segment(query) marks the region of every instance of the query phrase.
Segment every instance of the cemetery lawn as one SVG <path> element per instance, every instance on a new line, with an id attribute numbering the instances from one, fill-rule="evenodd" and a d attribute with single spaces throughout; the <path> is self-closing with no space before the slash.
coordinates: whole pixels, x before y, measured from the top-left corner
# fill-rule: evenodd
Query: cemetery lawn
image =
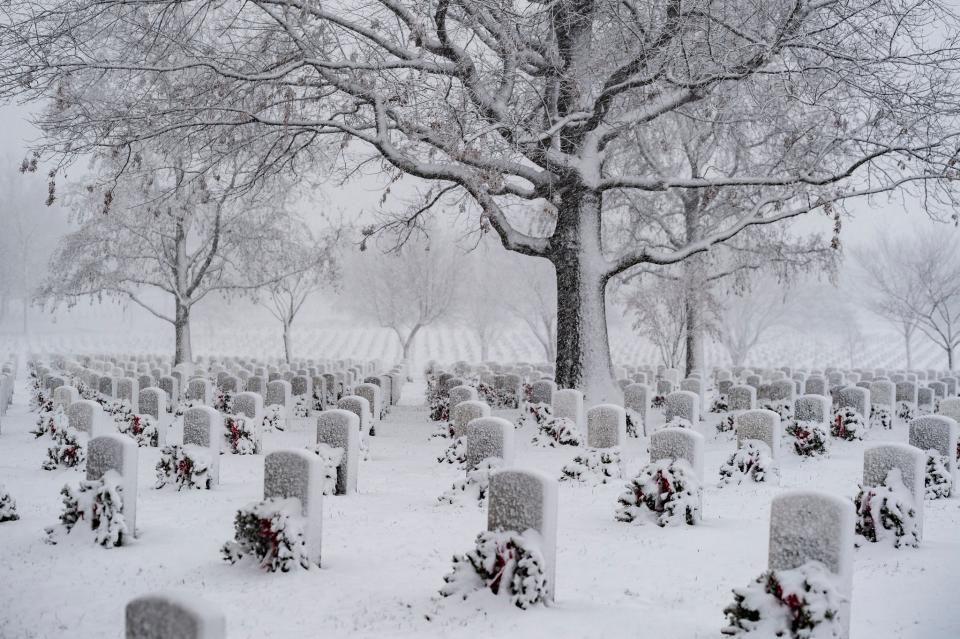
<path id="1" fill-rule="evenodd" d="M 21 379 L 0 435 L 0 480 L 16 500 L 21 520 L 0 524 L 0 638 L 122 638 L 124 606 L 133 597 L 160 590 L 195 591 L 224 610 L 230 639 L 324 637 L 529 637 L 533 638 L 654 637 L 661 639 L 718 638 L 725 621 L 722 611 L 732 600 L 731 588 L 744 586 L 766 568 L 770 497 L 785 489 L 814 489 L 849 498 L 856 495 L 865 444 L 885 440 L 906 442 L 906 426 L 898 423 L 892 431 L 871 430 L 866 442 L 834 442 L 829 458 L 802 461 L 784 446 L 781 485 L 745 484 L 717 488 L 719 467 L 736 446 L 731 434 L 716 435 L 713 414 L 697 428 L 706 438 L 703 522 L 697 527 L 662 528 L 616 522 L 614 512 L 623 485 L 648 459 L 644 439 L 630 439 L 624 451 L 625 479 L 594 487 L 564 482 L 560 486 L 556 604 L 522 611 L 486 592 L 466 599 L 437 597 L 453 555 L 468 550 L 486 523 L 485 508 L 441 505 L 436 500 L 463 471 L 435 462 L 449 441 L 429 438 L 436 425 L 428 421 L 420 382 L 406 385 L 402 403 L 376 429 L 369 460 L 360 463 L 358 496 L 324 498 L 323 568 L 268 575 L 250 564 L 229 565 L 221 559 L 220 546 L 232 538 L 235 510 L 262 498 L 263 455 L 221 457 L 221 487 L 212 491 L 154 490 L 159 448 L 140 448 L 137 537 L 129 546 L 106 550 L 77 534 L 54 546 L 44 543 L 43 529 L 59 520 L 61 486 L 83 478 L 77 469 L 41 470 L 49 439 L 30 436 L 36 415 L 27 411 L 27 390 Z M 925 503 L 924 536 L 920 549 L 896 550 L 880 543 L 855 551 L 851 635 L 871 639 L 955 639 L 960 636 L 960 498 Z M 548 449 L 531 446 L 532 425 L 516 432 L 517 466 L 540 469 L 557 478 L 578 449 L 567 447 Z M 264 450 L 307 447 L 307 431 L 265 434 Z M 519 411 L 493 411 L 515 422 Z"/>

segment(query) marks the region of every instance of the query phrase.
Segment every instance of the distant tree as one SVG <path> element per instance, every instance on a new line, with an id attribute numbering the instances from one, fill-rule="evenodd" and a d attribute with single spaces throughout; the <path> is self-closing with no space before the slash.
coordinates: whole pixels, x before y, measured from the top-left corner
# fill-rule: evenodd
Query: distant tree
<path id="1" fill-rule="evenodd" d="M 257 299 L 282 325 L 285 362 L 290 363 L 293 357 L 292 324 L 308 299 L 322 288 L 334 288 L 339 285 L 340 273 L 338 259 L 335 254 L 339 234 L 331 232 L 319 240 L 315 239 L 307 226 L 297 221 L 292 221 L 284 230 L 273 250 L 264 251 L 257 263 L 268 282 L 258 293 Z"/>
<path id="2" fill-rule="evenodd" d="M 241 266 L 256 253 L 279 240 L 281 214 L 258 201 L 255 193 L 238 193 L 235 187 L 242 174 L 240 168 L 225 166 L 219 178 L 196 177 L 178 167 L 177 157 L 163 152 L 159 147 L 140 148 L 127 159 L 113 161 L 133 164 L 115 181 L 110 179 L 80 188 L 69 200 L 77 229 L 65 236 L 50 261 L 49 274 L 38 291 L 38 299 L 54 307 L 62 303 L 73 306 L 82 298 L 109 298 L 132 302 L 173 326 L 175 339 L 174 361 L 178 364 L 192 361 L 190 322 L 192 308 L 213 291 L 228 293 L 256 290 L 275 278 Z M 162 292 L 161 303 L 143 294 L 149 290 Z M 112 160 L 101 165 L 101 177 L 112 172 Z"/>
<path id="3" fill-rule="evenodd" d="M 398 250 L 384 253 L 374 248 L 370 248 L 354 256 L 350 268 L 350 284 L 343 293 L 358 313 L 372 318 L 381 326 L 393 330 L 399 341 L 403 360 L 409 364 L 415 339 L 422 329 L 454 315 L 457 296 L 462 283 L 463 260 L 452 243 L 440 241 L 435 244 L 421 237 L 412 239 Z"/>

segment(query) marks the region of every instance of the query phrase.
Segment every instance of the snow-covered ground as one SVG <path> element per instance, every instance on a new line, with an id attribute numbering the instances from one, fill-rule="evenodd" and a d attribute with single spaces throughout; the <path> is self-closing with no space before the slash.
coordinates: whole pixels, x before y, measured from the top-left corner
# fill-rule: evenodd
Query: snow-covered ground
<path id="1" fill-rule="evenodd" d="M 325 498 L 322 569 L 270 575 L 250 565 L 229 565 L 220 559 L 220 546 L 231 537 L 235 509 L 262 497 L 263 456 L 223 456 L 220 488 L 207 492 L 152 488 L 159 449 L 140 448 L 137 538 L 128 546 L 107 550 L 70 536 L 58 546 L 44 544 L 43 528 L 58 521 L 61 486 L 82 477 L 78 470 L 41 471 L 47 441 L 28 434 L 36 416 L 28 412 L 25 381 L 21 379 L 0 435 L 0 479 L 16 499 L 22 519 L 0 525 L 0 636 L 5 639 L 54 637 L 103 638 L 123 636 L 123 605 L 136 595 L 166 589 L 192 591 L 215 603 L 227 614 L 229 638 L 298 637 L 606 637 L 639 636 L 670 638 L 719 637 L 732 587 L 744 586 L 766 568 L 769 499 L 783 489 L 811 488 L 851 498 L 857 490 L 864 443 L 835 442 L 830 458 L 802 461 L 785 449 L 781 486 L 748 485 L 717 487 L 719 466 L 735 445 L 730 437 L 713 433 L 712 420 L 699 426 L 707 438 L 704 520 L 698 527 L 662 528 L 616 522 L 613 515 L 622 482 L 596 487 L 562 484 L 560 496 L 556 605 L 521 611 L 504 599 L 480 592 L 463 601 L 436 596 L 454 553 L 466 551 L 485 524 L 485 512 L 473 506 L 440 506 L 436 499 L 462 472 L 436 461 L 447 441 L 428 438 L 434 428 L 422 406 L 423 384 L 407 384 L 402 401 L 371 440 L 371 460 L 361 463 L 359 496 Z M 925 538 L 920 549 L 898 550 L 879 544 L 856 550 L 852 626 L 853 638 L 960 638 L 960 610 L 955 601 L 960 578 L 960 498 L 925 503 Z M 541 469 L 556 476 L 575 450 L 531 447 L 532 426 L 518 432 L 517 465 Z M 307 445 L 306 431 L 268 434 L 266 450 Z M 631 439 L 625 450 L 630 477 L 647 458 L 644 440 Z M 868 440 L 906 440 L 904 425 L 889 432 L 871 432 Z M 515 419 L 516 410 L 501 413 Z"/>

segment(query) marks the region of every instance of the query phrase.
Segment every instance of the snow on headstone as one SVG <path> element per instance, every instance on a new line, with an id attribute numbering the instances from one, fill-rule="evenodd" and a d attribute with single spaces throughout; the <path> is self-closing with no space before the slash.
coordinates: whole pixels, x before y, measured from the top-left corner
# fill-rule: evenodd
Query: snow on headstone
<path id="1" fill-rule="evenodd" d="M 793 417 L 795 421 L 816 422 L 828 426 L 832 418 L 831 409 L 831 399 L 825 396 L 812 394 L 808 394 L 797 398 L 794 403 L 794 410 Z"/>
<path id="2" fill-rule="evenodd" d="M 452 411 L 456 406 L 456 405 L 464 401 L 476 401 L 478 398 L 477 390 L 470 386 L 464 385 L 460 385 L 450 389 L 449 394 L 449 407 Z"/>
<path id="3" fill-rule="evenodd" d="M 864 450 L 863 471 L 863 487 L 873 487 L 882 485 L 891 469 L 899 469 L 902 481 L 913 497 L 921 540 L 922 534 L 923 509 L 925 496 L 925 479 L 927 458 L 924 451 L 914 446 L 900 443 L 883 443 L 870 446 Z"/>
<path id="4" fill-rule="evenodd" d="M 586 413 L 587 425 L 587 446 L 593 448 L 609 448 L 621 446 L 626 442 L 626 412 L 624 408 L 614 404 L 600 404 L 590 408 Z"/>
<path id="5" fill-rule="evenodd" d="M 268 382 L 264 403 L 267 406 L 278 405 L 287 408 L 291 405 L 291 400 L 292 394 L 290 382 L 283 379 L 279 379 Z"/>
<path id="6" fill-rule="evenodd" d="M 139 384 L 136 379 L 129 377 L 125 377 L 117 380 L 116 391 L 116 398 L 129 404 L 133 413 L 139 413 Z"/>
<path id="7" fill-rule="evenodd" d="M 946 397 L 953 397 L 957 395 L 958 385 L 958 378 L 951 376 L 940 377 L 940 381 L 946 385 Z"/>
<path id="8" fill-rule="evenodd" d="M 264 460 L 264 499 L 277 498 L 285 499 L 296 498 L 300 500 L 301 514 L 304 518 L 304 531 L 305 553 L 311 563 L 320 566 L 321 560 L 323 490 L 324 469 L 320 458 L 313 453 L 303 450 L 282 450 L 267 454 Z"/>
<path id="9" fill-rule="evenodd" d="M 774 496 L 771 506 L 768 561 L 769 568 L 775 570 L 788 570 L 797 568 L 809 561 L 819 561 L 837 577 L 841 595 L 846 600 L 840 605 L 841 626 L 844 630 L 844 637 L 849 636 L 850 604 L 852 590 L 855 514 L 852 501 L 828 494 L 811 491 L 791 491 Z"/>
<path id="10" fill-rule="evenodd" d="M 909 425 L 909 444 L 918 448 L 923 451 L 934 450 L 947 459 L 946 465 L 956 485 L 957 477 L 957 463 L 956 458 L 958 435 L 958 424 L 956 420 L 946 415 L 928 415 L 913 419 Z"/>
<path id="11" fill-rule="evenodd" d="M 125 639 L 226 639 L 225 616 L 215 606 L 193 595 L 186 596 L 178 593 L 161 592 L 144 595 L 131 600 L 127 605 L 125 611 Z"/>
<path id="12" fill-rule="evenodd" d="M 260 375 L 255 375 L 248 378 L 246 382 L 245 391 L 257 393 L 263 396 L 266 391 L 267 382 L 265 377 Z"/>
<path id="13" fill-rule="evenodd" d="M 932 389 L 934 393 L 936 398 L 941 399 L 946 397 L 947 387 L 943 382 L 939 381 L 933 381 L 927 383 L 927 387 Z"/>
<path id="14" fill-rule="evenodd" d="M 627 386 L 624 390 L 624 408 L 638 413 L 646 424 L 647 414 L 652 399 L 650 387 L 643 383 L 635 383 Z"/>
<path id="15" fill-rule="evenodd" d="M 166 414 L 167 400 L 167 394 L 162 388 L 154 387 L 150 387 L 140 390 L 138 398 L 139 412 L 152 417 L 156 420 L 160 420 L 160 416 Z"/>
<path id="16" fill-rule="evenodd" d="M 342 409 L 329 409 L 321 412 L 317 417 L 316 442 L 326 444 L 331 447 L 343 449 L 343 457 L 337 469 L 336 495 L 343 495 L 355 493 L 357 489 L 359 462 L 360 438 L 360 419 L 354 412 Z"/>
<path id="17" fill-rule="evenodd" d="M 869 419 L 871 410 L 871 395 L 870 390 L 854 386 L 848 386 L 839 390 L 837 394 L 837 403 L 839 408 L 851 408 L 857 412 L 865 419 Z"/>
<path id="18" fill-rule="evenodd" d="M 759 389 L 762 383 L 761 376 L 754 374 L 747 376 L 745 380 L 745 384 L 754 388 Z"/>
<path id="19" fill-rule="evenodd" d="M 61 385 L 54 389 L 52 398 L 54 407 L 61 407 L 64 411 L 73 403 L 79 401 L 80 398 L 78 389 L 72 386 L 66 385 Z"/>
<path id="20" fill-rule="evenodd" d="M 903 381 L 896 383 L 895 391 L 896 402 L 905 402 L 913 406 L 916 406 L 918 402 L 918 388 L 916 383 L 912 381 Z"/>
<path id="21" fill-rule="evenodd" d="M 505 466 L 511 465 L 514 457 L 514 436 L 515 428 L 513 424 L 505 419 L 497 417 L 482 417 L 471 420 L 466 427 L 466 468 L 468 472 L 476 467 L 487 458 L 494 457 L 502 458 Z"/>
<path id="22" fill-rule="evenodd" d="M 700 402 L 700 408 L 702 411 L 703 405 L 702 407 L 704 392 L 704 386 L 703 381 L 698 378 L 691 378 L 683 379 L 680 383 L 680 390 L 690 391 L 696 394 Z"/>
<path id="23" fill-rule="evenodd" d="M 376 385 L 368 383 L 364 383 L 354 386 L 354 394 L 365 399 L 366 399 L 370 408 L 372 418 L 376 421 L 380 419 L 381 408 L 382 404 L 382 396 L 380 387 Z"/>
<path id="24" fill-rule="evenodd" d="M 264 413 L 263 408 L 263 400 L 260 394 L 248 391 L 244 391 L 236 394 L 233 398 L 232 403 L 232 407 L 235 414 L 244 416 L 255 421 L 259 420 Z"/>
<path id="25" fill-rule="evenodd" d="M 780 415 L 774 411 L 762 409 L 756 409 L 739 413 L 735 419 L 735 429 L 738 448 L 742 447 L 745 440 L 757 440 L 765 443 L 769 448 L 773 459 L 778 459 L 782 432 Z"/>
<path id="26" fill-rule="evenodd" d="M 132 439 L 118 433 L 112 433 L 93 437 L 87 447 L 86 477 L 87 481 L 100 480 L 105 472 L 112 470 L 116 471 L 120 477 L 122 513 L 131 537 L 136 537 L 137 484 L 138 474 L 138 446 Z"/>
<path id="27" fill-rule="evenodd" d="M 804 384 L 804 395 L 817 395 L 826 396 L 828 388 L 826 379 L 820 376 L 812 376 L 807 378 Z"/>
<path id="28" fill-rule="evenodd" d="M 952 397 L 948 397 L 941 400 L 937 409 L 937 414 L 946 416 L 956 421 L 960 424 L 960 398 Z"/>
<path id="29" fill-rule="evenodd" d="M 657 381 L 656 390 L 657 395 L 665 397 L 674 391 L 675 385 L 671 380 L 662 379 Z"/>
<path id="30" fill-rule="evenodd" d="M 668 368 L 663 370 L 659 372 L 660 379 L 670 381 L 675 388 L 679 383 L 681 378 L 681 374 L 679 370 L 674 368 Z"/>
<path id="31" fill-rule="evenodd" d="M 935 398 L 933 389 L 926 387 L 917 387 L 917 407 L 926 412 L 933 412 Z"/>
<path id="32" fill-rule="evenodd" d="M 305 375 L 296 375 L 291 378 L 290 382 L 292 395 L 296 397 L 297 396 L 307 395 L 308 396 L 312 394 L 312 381 L 310 377 Z"/>
<path id="33" fill-rule="evenodd" d="M 880 406 L 885 406 L 891 409 L 894 405 L 896 394 L 896 387 L 893 382 L 884 380 L 870 382 L 869 387 L 871 403 Z"/>
<path id="34" fill-rule="evenodd" d="M 100 404 L 94 401 L 81 399 L 71 404 L 66 411 L 69 427 L 86 433 L 92 437 L 102 433 L 106 434 L 112 430 L 110 420 Z"/>
<path id="35" fill-rule="evenodd" d="M 680 459 L 686 460 L 694 471 L 698 479 L 702 482 L 704 474 L 704 439 L 701 434 L 688 428 L 667 427 L 656 431 L 651 434 L 649 443 L 650 461 L 654 462 L 663 459 L 675 460 Z"/>
<path id="36" fill-rule="evenodd" d="M 490 416 L 491 412 L 489 405 L 482 401 L 474 400 L 468 400 L 459 403 L 451 412 L 451 422 L 455 438 L 465 436 L 467 424 L 474 419 L 486 417 Z"/>
<path id="37" fill-rule="evenodd" d="M 553 394 L 557 388 L 556 383 L 551 380 L 539 380 L 531 383 L 531 403 L 540 403 L 551 404 Z"/>
<path id="38" fill-rule="evenodd" d="M 350 411 L 357 415 L 360 420 L 360 430 L 361 434 L 367 434 L 371 426 L 370 409 L 369 403 L 365 398 L 354 395 L 347 395 L 340 399 L 337 404 L 338 408 Z"/>
<path id="39" fill-rule="evenodd" d="M 487 530 L 492 531 L 515 531 L 521 534 L 530 529 L 539 533 L 545 565 L 547 600 L 552 602 L 555 592 L 558 490 L 558 481 L 538 471 L 513 469 L 502 469 L 491 473 L 488 491 L 488 519 Z"/>
<path id="40" fill-rule="evenodd" d="M 728 410 L 733 411 L 752 410 L 756 408 L 756 388 L 748 385 L 739 385 L 731 387 L 727 397 L 728 401 Z"/>
<path id="41" fill-rule="evenodd" d="M 176 405 L 179 401 L 180 397 L 179 392 L 179 386 L 176 378 L 172 376 L 161 376 L 158 381 L 158 386 L 164 390 L 167 394 L 168 400 L 172 405 Z"/>
<path id="42" fill-rule="evenodd" d="M 553 393 L 552 400 L 553 416 L 556 418 L 566 418 L 571 420 L 576 426 L 578 430 L 582 432 L 585 425 L 584 404 L 584 396 L 579 390 L 573 389 L 558 389 Z"/>
<path id="43" fill-rule="evenodd" d="M 211 407 L 206 406 L 188 408 L 183 415 L 183 436 L 182 441 L 184 445 L 194 445 L 206 448 L 211 459 L 210 475 L 212 486 L 219 486 L 220 449 L 224 439 L 224 420 L 220 413 Z"/>
<path id="44" fill-rule="evenodd" d="M 672 393 L 666 396 L 665 417 L 665 422 L 669 424 L 673 419 L 678 418 L 688 421 L 694 429 L 698 425 L 700 413 L 700 399 L 698 395 L 691 391 L 681 390 Z"/>
<path id="45" fill-rule="evenodd" d="M 187 385 L 186 400 L 191 401 L 199 402 L 204 405 L 209 406 L 213 404 L 214 396 L 214 388 L 213 384 L 210 380 L 203 378 L 195 378 L 190 380 Z"/>

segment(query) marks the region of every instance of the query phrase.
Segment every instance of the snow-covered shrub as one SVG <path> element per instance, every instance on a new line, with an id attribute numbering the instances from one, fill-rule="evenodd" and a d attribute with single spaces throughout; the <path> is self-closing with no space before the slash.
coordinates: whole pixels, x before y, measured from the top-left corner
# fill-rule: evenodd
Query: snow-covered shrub
<path id="1" fill-rule="evenodd" d="M 621 454 L 619 448 L 612 448 L 598 449 L 588 448 L 577 454 L 571 462 L 562 467 L 560 481 L 571 480 L 587 483 L 597 483 L 604 484 L 608 483 L 613 479 L 618 479 L 622 477 Z"/>
<path id="2" fill-rule="evenodd" d="M 465 501 L 481 506 L 485 503 L 489 486 L 490 472 L 503 467 L 503 460 L 498 457 L 490 457 L 479 463 L 476 468 L 469 470 L 464 478 L 455 481 L 450 488 L 437 499 L 441 503 L 453 504 Z"/>
<path id="3" fill-rule="evenodd" d="M 62 406 L 57 406 L 55 409 L 51 401 L 39 413 L 35 429 L 29 432 L 37 438 L 46 435 L 54 436 L 57 431 L 66 428 L 68 424 L 68 420 Z"/>
<path id="4" fill-rule="evenodd" d="M 796 453 L 801 456 L 810 456 L 825 455 L 829 450 L 829 433 L 823 423 L 816 421 L 805 421 L 799 420 L 790 423 L 785 429 L 785 433 L 789 438 Z"/>
<path id="5" fill-rule="evenodd" d="M 179 403 L 174 411 L 174 418 L 181 418 L 187 410 L 191 408 L 204 406 L 202 401 L 194 399 L 186 400 Z"/>
<path id="6" fill-rule="evenodd" d="M 522 534 L 511 531 L 486 531 L 478 534 L 475 548 L 464 554 L 454 556 L 452 572 L 444 577 L 445 584 L 440 591 L 441 596 L 460 595 L 465 599 L 473 592 L 487 588 L 496 595 L 507 596 L 516 607 L 524 609 L 546 600 L 547 590 L 545 567 L 539 536 L 530 529 Z"/>
<path id="7" fill-rule="evenodd" d="M 835 414 L 831 427 L 831 434 L 835 437 L 850 441 L 863 439 L 867 429 L 867 425 L 863 417 L 854 409 L 849 407 L 845 407 L 838 410 Z"/>
<path id="8" fill-rule="evenodd" d="M 245 455 L 256 454 L 260 452 L 260 438 L 256 428 L 255 420 L 248 418 L 244 415 L 230 415 L 224 419 L 224 437 L 232 454 Z"/>
<path id="9" fill-rule="evenodd" d="M 139 447 L 157 447 L 159 444 L 159 432 L 156 421 L 152 416 L 132 414 L 128 421 L 120 421 L 116 422 L 118 430 L 121 433 L 129 436 L 135 440 Z"/>
<path id="10" fill-rule="evenodd" d="M 891 429 L 893 425 L 893 419 L 889 409 L 885 406 L 881 405 L 872 405 L 870 412 L 870 427 L 880 427 L 884 429 Z"/>
<path id="11" fill-rule="evenodd" d="M 619 507 L 616 512 L 616 519 L 625 522 L 652 520 L 660 526 L 685 524 L 694 525 L 699 521 L 702 488 L 691 466 L 684 460 L 662 459 L 648 464 L 626 486 L 626 490 L 618 499 Z"/>
<path id="12" fill-rule="evenodd" d="M 948 469 L 948 460 L 946 456 L 940 455 L 938 451 L 933 448 L 927 451 L 927 459 L 925 483 L 925 493 L 927 499 L 936 499 L 949 497 L 952 491 L 953 478 Z"/>
<path id="13" fill-rule="evenodd" d="M 73 428 L 67 427 L 58 429 L 53 435 L 53 443 L 47 450 L 47 458 L 42 465 L 43 470 L 53 470 L 59 467 L 76 467 L 82 464 L 85 460 L 87 436 L 86 434 Z"/>
<path id="14" fill-rule="evenodd" d="M 431 421 L 438 421 L 447 422 L 450 418 L 449 395 L 444 393 L 438 377 L 427 377 L 427 393 L 426 397 L 429 410 L 429 417 Z"/>
<path id="15" fill-rule="evenodd" d="M 306 395 L 298 395 L 293 398 L 294 402 L 292 409 L 292 414 L 294 418 L 307 418 L 312 407 L 310 398 Z"/>
<path id="16" fill-rule="evenodd" d="M 317 389 L 312 390 L 312 402 L 311 406 L 312 410 L 319 412 L 325 410 L 324 399 L 319 393 Z"/>
<path id="17" fill-rule="evenodd" d="M 767 639 L 775 637 L 787 637 L 791 639 L 823 639 L 844 636 L 839 617 L 842 598 L 834 577 L 821 562 L 810 561 L 797 568 L 788 570 L 768 570 L 745 588 L 734 589 L 734 602 L 723 610 L 730 625 L 723 630 L 724 634 L 740 637 L 753 637 L 757 639 Z"/>
<path id="18" fill-rule="evenodd" d="M 666 404 L 666 399 L 665 395 L 658 394 L 652 398 L 651 403 L 652 408 L 659 409 L 663 409 Z"/>
<path id="19" fill-rule="evenodd" d="M 184 488 L 193 489 L 210 489 L 212 485 L 212 477 L 210 473 L 212 465 L 209 449 L 191 444 L 186 445 L 173 445 L 165 446 L 161 451 L 161 457 L 156 466 L 157 489 L 169 484 L 176 484 L 178 492 Z"/>
<path id="20" fill-rule="evenodd" d="M 270 572 L 287 572 L 298 565 L 307 570 L 312 564 L 307 556 L 304 532 L 305 524 L 299 498 L 270 498 L 239 509 L 235 518 L 235 538 L 220 548 L 223 558 L 233 564 L 249 555 L 257 561 L 261 567 Z"/>
<path id="21" fill-rule="evenodd" d="M 733 432 L 735 427 L 735 415 L 726 415 L 719 420 L 716 425 L 716 429 L 718 433 L 724 433 Z"/>
<path id="22" fill-rule="evenodd" d="M 45 529 L 47 543 L 56 544 L 62 534 L 69 534 L 81 520 L 89 522 L 96 543 L 107 548 L 123 545 L 125 536 L 129 533 L 122 511 L 122 492 L 121 477 L 115 470 L 109 470 L 98 480 L 83 480 L 75 487 L 66 484 L 61 491 L 63 507 L 60 517 L 60 524 Z"/>
<path id="23" fill-rule="evenodd" d="M 538 430 L 532 439 L 532 443 L 539 446 L 548 447 L 554 447 L 560 445 L 579 446 L 581 443 L 581 435 L 574 421 L 567 418 L 559 417 L 555 417 L 547 420 L 539 425 Z"/>
<path id="24" fill-rule="evenodd" d="M 777 481 L 779 477 L 779 468 L 776 462 L 772 457 L 770 450 L 766 443 L 755 440 L 746 440 L 741 447 L 734 452 L 720 468 L 721 485 L 734 482 L 738 484 L 747 478 L 755 482 L 764 482 Z"/>
<path id="25" fill-rule="evenodd" d="M 436 438 L 441 439 L 451 439 L 455 438 L 454 422 L 445 422 L 447 423 L 438 424 L 437 427 L 430 437 L 432 439 Z"/>
<path id="26" fill-rule="evenodd" d="M 337 476 L 337 470 L 343 459 L 344 453 L 344 449 L 339 447 L 334 447 L 322 442 L 306 448 L 319 456 L 323 470 L 323 489 L 322 493 L 325 495 L 334 495 L 336 492 Z"/>
<path id="27" fill-rule="evenodd" d="M 628 437 L 639 438 L 641 431 L 642 433 L 645 429 L 643 416 L 639 412 L 629 408 L 625 408 L 626 418 L 626 433 Z"/>
<path id="28" fill-rule="evenodd" d="M 518 428 L 525 426 L 527 423 L 531 423 L 538 427 L 548 420 L 552 418 L 552 406 L 548 403 L 543 402 L 535 403 L 529 402 L 525 404 L 517 423 Z"/>
<path id="29" fill-rule="evenodd" d="M 273 404 L 264 408 L 264 416 L 261 424 L 264 432 L 280 431 L 284 431 L 284 407 L 277 404 Z"/>
<path id="30" fill-rule="evenodd" d="M 776 412 L 780 417 L 782 421 L 786 421 L 792 419 L 793 415 L 793 407 L 791 403 L 783 400 L 766 400 L 761 403 L 760 408 Z"/>
<path id="31" fill-rule="evenodd" d="M 132 417 L 133 413 L 131 404 L 126 400 L 106 398 L 101 398 L 100 403 L 106 413 L 112 417 L 115 422 L 120 423 L 127 422 Z"/>
<path id="32" fill-rule="evenodd" d="M 446 463 L 450 464 L 461 465 L 466 462 L 466 437 L 462 436 L 453 439 L 451 443 L 437 459 L 438 463 Z"/>
<path id="33" fill-rule="evenodd" d="M 714 413 L 724 413 L 729 411 L 729 403 L 726 395 L 720 394 L 712 401 L 709 412 Z"/>
<path id="34" fill-rule="evenodd" d="M 900 468 L 894 468 L 889 471 L 881 485 L 861 488 L 854 500 L 856 508 L 856 534 L 871 542 L 876 542 L 889 537 L 896 549 L 902 546 L 918 547 L 919 543 L 920 528 L 913 497 L 903 482 Z"/>
<path id="35" fill-rule="evenodd" d="M 231 414 L 234 412 L 233 405 L 233 395 L 232 391 L 220 389 L 218 391 L 213 404 L 214 409 L 224 414 Z"/>
<path id="36" fill-rule="evenodd" d="M 897 410 L 896 412 L 897 418 L 903 421 L 908 422 L 915 418 L 915 412 L 913 406 L 910 402 L 900 401 L 897 405 Z"/>
<path id="37" fill-rule="evenodd" d="M 18 520 L 19 516 L 17 512 L 16 502 L 10 494 L 2 484 L 0 484 L 0 523 L 10 521 Z"/>

